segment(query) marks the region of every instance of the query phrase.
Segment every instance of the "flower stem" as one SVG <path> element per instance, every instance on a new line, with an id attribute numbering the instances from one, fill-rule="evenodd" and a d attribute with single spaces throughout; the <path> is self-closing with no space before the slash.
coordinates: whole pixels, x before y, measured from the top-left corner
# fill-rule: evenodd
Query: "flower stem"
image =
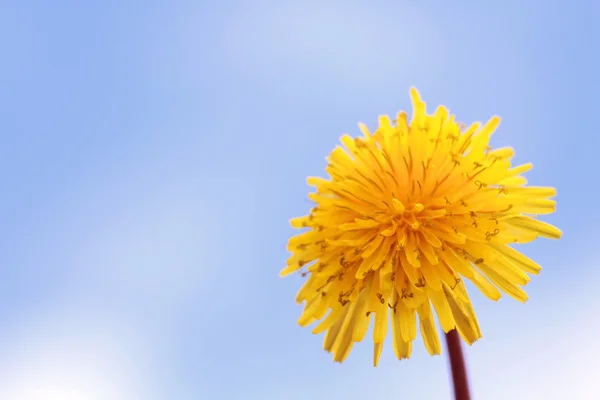
<path id="1" fill-rule="evenodd" d="M 454 390 L 454 400 L 469 400 L 471 399 L 469 391 L 468 380 L 463 352 L 459 335 L 456 329 L 453 329 L 446 334 L 446 339 L 453 384 Z"/>

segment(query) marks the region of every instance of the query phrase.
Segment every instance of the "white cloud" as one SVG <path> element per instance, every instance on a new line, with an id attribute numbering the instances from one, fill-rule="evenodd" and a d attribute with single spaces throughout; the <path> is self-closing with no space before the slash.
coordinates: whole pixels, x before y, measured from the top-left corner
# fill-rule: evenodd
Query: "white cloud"
<path id="1" fill-rule="evenodd" d="M 600 398 L 600 385 L 597 379 L 597 372 L 600 368 L 600 347 L 597 340 L 598 323 L 593 321 L 598 308 L 586 315 L 578 316 L 578 321 L 564 321 L 565 329 L 557 330 L 542 326 L 536 332 L 526 331 L 514 335 L 501 342 L 497 342 L 487 350 L 480 351 L 475 357 L 470 357 L 470 368 L 476 396 L 492 400 L 510 398 L 559 400 L 566 399 L 591 400 Z"/>
<path id="2" fill-rule="evenodd" d="M 353 85 L 369 85 L 381 83 L 407 73 L 429 73 L 432 80 L 437 69 L 443 64 L 443 49 L 441 37 L 430 21 L 412 7 L 406 4 L 392 6 L 388 9 L 373 7 L 368 3 L 328 2 L 247 2 L 235 12 L 225 27 L 224 44 L 230 64 L 255 77 L 264 78 L 269 81 L 278 76 L 288 79 L 305 81 L 324 80 Z"/>
<path id="3" fill-rule="evenodd" d="M 84 313 L 67 314 L 63 308 L 60 312 L 41 313 L 42 317 L 25 320 L 16 328 L 4 333 L 0 339 L 0 398 L 10 400 L 149 400 L 151 385 L 143 384 L 147 359 L 142 356 L 150 348 L 144 344 L 143 337 L 135 333 L 124 324 L 113 319 L 95 316 L 91 319 Z"/>
<path id="4" fill-rule="evenodd" d="M 600 302 L 589 295 L 597 289 L 591 284 L 598 281 L 596 276 L 589 276 L 589 282 L 565 281 L 560 289 L 552 288 L 537 293 L 538 299 L 535 303 L 522 306 L 530 309 L 526 321 L 512 315 L 510 324 L 498 324 L 488 327 L 492 337 L 485 338 L 467 351 L 475 397 L 493 400 L 510 398 L 559 400 L 566 399 L 591 400 L 600 398 L 600 383 L 597 378 L 597 373 L 600 369 L 600 343 L 597 339 L 600 323 L 597 316 L 600 311 Z"/>

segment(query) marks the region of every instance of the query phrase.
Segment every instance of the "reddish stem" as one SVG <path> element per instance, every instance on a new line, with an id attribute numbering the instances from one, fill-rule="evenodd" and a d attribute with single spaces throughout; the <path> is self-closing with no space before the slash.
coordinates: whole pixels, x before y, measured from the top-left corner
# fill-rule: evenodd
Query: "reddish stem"
<path id="1" fill-rule="evenodd" d="M 469 391 L 468 379 L 467 375 L 465 362 L 462 349 L 461 341 L 458 333 L 456 329 L 453 329 L 446 334 L 446 339 L 454 391 L 454 400 L 469 400 L 471 399 Z"/>

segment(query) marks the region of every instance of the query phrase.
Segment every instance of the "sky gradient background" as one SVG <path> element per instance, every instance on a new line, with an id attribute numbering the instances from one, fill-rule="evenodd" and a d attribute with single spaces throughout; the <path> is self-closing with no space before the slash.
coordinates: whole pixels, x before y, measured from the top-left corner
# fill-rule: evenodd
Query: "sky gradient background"
<path id="1" fill-rule="evenodd" d="M 356 346 L 344 365 L 334 364 L 321 347 L 323 338 L 295 325 L 302 308 L 293 302 L 301 277 L 277 277 L 288 256 L 284 246 L 292 233 L 288 219 L 308 212 L 306 175 L 323 175 L 324 159 L 343 133 L 358 134 L 359 120 L 374 128 L 378 116 L 410 108 L 408 88 L 416 84 L 430 109 L 445 103 L 462 122 L 486 120 L 495 113 L 504 118 L 492 144 L 516 147 L 516 162 L 534 162 L 529 183 L 558 187 L 558 213 L 545 219 L 564 230 L 562 241 L 539 240 L 523 250 L 545 268 L 527 287 L 531 300 L 524 306 L 506 297 L 493 304 L 469 286 L 485 337 L 467 350 L 474 399 L 600 399 L 600 366 L 597 232 L 599 223 L 597 173 L 599 135 L 600 3 L 592 0 L 562 1 L 418 1 L 65 1 L 0 0 L 0 269 L 0 398 L 9 400 L 366 399 L 450 399 L 445 356 L 429 357 L 418 339 L 411 360 L 398 362 L 387 344 L 379 368 L 371 367 L 372 345 L 367 341 Z"/>

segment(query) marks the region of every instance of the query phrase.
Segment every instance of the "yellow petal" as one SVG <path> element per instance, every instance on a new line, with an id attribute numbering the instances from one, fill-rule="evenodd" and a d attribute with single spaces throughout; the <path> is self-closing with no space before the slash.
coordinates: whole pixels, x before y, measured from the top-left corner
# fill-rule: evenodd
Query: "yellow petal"
<path id="1" fill-rule="evenodd" d="M 431 300 L 439 320 L 442 328 L 446 333 L 455 328 L 455 323 L 453 315 L 443 290 L 436 290 L 426 289 L 426 293 Z"/>
<path id="2" fill-rule="evenodd" d="M 396 310 L 394 313 L 395 323 L 399 323 L 399 325 L 401 336 L 404 342 L 409 342 L 415 340 L 416 336 L 416 310 L 408 308 L 403 301 L 399 301 L 396 306 Z"/>
<path id="3" fill-rule="evenodd" d="M 484 264 L 477 265 L 485 275 L 495 284 L 506 293 L 510 296 L 519 301 L 524 303 L 529 298 L 525 291 L 502 276 L 494 269 Z"/>
<path id="4" fill-rule="evenodd" d="M 383 340 L 382 342 L 378 342 L 374 343 L 373 363 L 373 366 L 376 367 L 378 366 L 379 361 L 383 348 Z"/>
<path id="5" fill-rule="evenodd" d="M 519 266 L 524 271 L 533 274 L 537 274 L 542 270 L 541 266 L 521 253 L 511 247 L 504 245 L 496 245 L 492 244 L 492 248 L 498 253 L 508 258 Z"/>
<path id="6" fill-rule="evenodd" d="M 399 312 L 392 315 L 392 326 L 394 349 L 396 357 L 400 360 L 409 358 L 411 354 L 412 350 L 412 341 L 406 340 L 402 333 L 402 317 Z M 416 329 L 416 323 L 415 326 Z"/>
<path id="7" fill-rule="evenodd" d="M 437 271 L 440 266 L 433 266 L 427 262 L 423 261 L 420 269 L 427 284 L 432 290 L 438 291 L 442 289 L 441 284 L 441 279 Z"/>
<path id="8" fill-rule="evenodd" d="M 331 350 L 334 352 L 334 362 L 343 362 L 349 354 L 354 344 L 353 339 L 354 330 L 356 326 L 357 315 L 356 310 L 357 303 L 353 303 L 348 306 L 349 309 L 343 325 Z"/>
<path id="9" fill-rule="evenodd" d="M 341 318 L 347 310 L 345 307 L 338 307 L 331 310 L 327 317 L 313 329 L 312 334 L 319 334 L 323 332 L 327 331 L 335 325 Z"/>
<path id="10" fill-rule="evenodd" d="M 300 326 L 305 327 L 313 323 L 320 314 L 321 318 L 326 312 L 328 308 L 327 302 L 323 299 L 321 295 L 317 295 L 307 304 L 303 313 L 297 322 Z"/>
<path id="11" fill-rule="evenodd" d="M 375 343 L 382 342 L 387 334 L 388 324 L 388 319 L 387 304 L 383 304 L 375 313 L 375 319 L 373 331 L 373 340 Z"/>
<path id="12" fill-rule="evenodd" d="M 562 234 L 561 230 L 548 223 L 534 219 L 530 217 L 522 216 L 517 216 L 506 221 L 512 225 L 521 229 L 535 233 L 543 237 L 554 239 L 558 239 L 561 238 Z"/>
<path id="13" fill-rule="evenodd" d="M 420 306 L 418 310 L 420 325 L 420 330 L 426 349 L 430 355 L 437 355 L 441 354 L 441 345 L 431 310 L 431 307 L 428 301 Z"/>
<path id="14" fill-rule="evenodd" d="M 476 325 L 471 319 L 469 315 L 459 302 L 452 289 L 448 285 L 444 283 L 443 288 L 447 300 L 453 315 L 456 326 L 461 335 L 465 338 L 468 344 L 471 344 L 479 338 Z"/>
<path id="15" fill-rule="evenodd" d="M 358 342 L 362 341 L 366 335 L 369 327 L 370 318 L 370 314 L 368 311 L 371 286 L 372 279 L 371 281 L 370 279 L 366 285 L 360 293 L 357 300 L 357 304 L 356 311 L 357 315 L 356 326 L 353 333 L 353 341 Z"/>

